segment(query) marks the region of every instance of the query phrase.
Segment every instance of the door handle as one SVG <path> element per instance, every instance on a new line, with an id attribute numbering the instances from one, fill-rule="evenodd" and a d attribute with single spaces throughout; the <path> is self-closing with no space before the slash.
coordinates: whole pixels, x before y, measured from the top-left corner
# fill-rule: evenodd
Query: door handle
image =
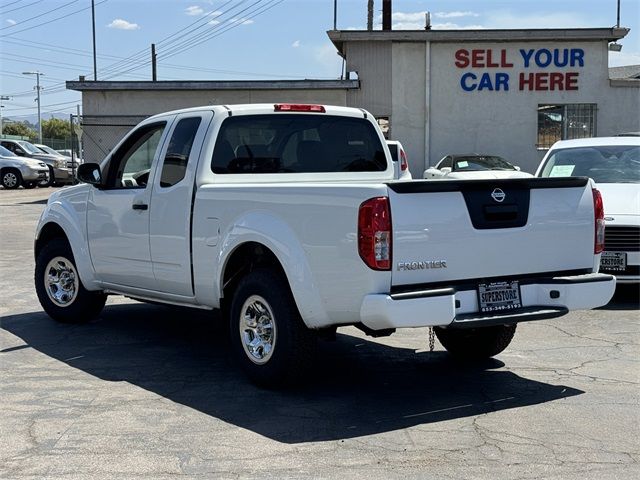
<path id="1" fill-rule="evenodd" d="M 148 208 L 148 204 L 136 203 L 132 205 L 132 208 L 135 210 L 147 210 Z"/>

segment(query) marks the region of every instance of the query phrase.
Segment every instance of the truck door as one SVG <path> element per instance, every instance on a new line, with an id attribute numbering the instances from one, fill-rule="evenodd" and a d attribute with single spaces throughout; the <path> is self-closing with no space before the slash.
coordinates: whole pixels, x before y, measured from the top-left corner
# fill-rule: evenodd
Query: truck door
<path id="1" fill-rule="evenodd" d="M 166 130 L 170 125 L 169 119 L 141 126 L 133 131 L 112 155 L 104 174 L 105 180 L 104 187 L 100 189 L 94 188 L 90 189 L 87 208 L 87 229 L 90 253 L 95 272 L 101 281 L 122 286 L 127 286 L 153 290 L 157 288 L 152 269 L 149 242 L 149 207 L 154 169 Z"/>
<path id="2" fill-rule="evenodd" d="M 163 149 L 153 184 L 152 198 L 150 210 L 150 246 L 153 269 L 159 291 L 177 295 L 194 296 L 191 271 L 191 231 L 192 203 L 194 195 L 196 169 L 206 132 L 213 115 L 212 112 L 195 112 L 178 115 L 169 136 L 169 140 Z"/>

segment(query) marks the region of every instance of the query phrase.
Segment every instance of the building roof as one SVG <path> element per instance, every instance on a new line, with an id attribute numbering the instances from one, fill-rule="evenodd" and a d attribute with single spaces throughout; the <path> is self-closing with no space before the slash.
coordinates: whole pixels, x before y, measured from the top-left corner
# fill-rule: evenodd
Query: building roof
<path id="1" fill-rule="evenodd" d="M 629 65 L 627 66 L 613 67 L 609 68 L 609 79 L 640 79 L 640 65 Z"/>
<path id="2" fill-rule="evenodd" d="M 102 90 L 217 90 L 268 90 L 289 89 L 293 90 L 302 89 L 306 90 L 321 89 L 359 89 L 359 80 L 259 80 L 237 81 L 232 81 L 66 81 L 66 89 L 79 91 Z"/>
<path id="3" fill-rule="evenodd" d="M 388 41 L 405 42 L 409 41 L 454 42 L 502 42 L 517 41 L 521 42 L 558 41 L 616 41 L 626 36 L 629 31 L 629 28 L 613 27 L 601 28 L 544 29 L 494 29 L 462 30 L 371 30 L 333 30 L 326 33 L 340 52 L 344 54 L 343 47 L 344 42 L 371 41 Z"/>

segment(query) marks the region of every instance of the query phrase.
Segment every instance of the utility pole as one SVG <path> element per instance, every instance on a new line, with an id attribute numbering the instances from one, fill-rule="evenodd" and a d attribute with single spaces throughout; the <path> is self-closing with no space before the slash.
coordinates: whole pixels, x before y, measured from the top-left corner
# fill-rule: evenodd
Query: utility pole
<path id="1" fill-rule="evenodd" d="M 616 27 L 619 28 L 620 26 L 620 0 L 617 0 L 617 18 Z"/>
<path id="2" fill-rule="evenodd" d="M 22 73 L 25 75 L 36 75 L 36 87 L 37 95 L 36 102 L 37 100 L 38 120 L 38 137 L 39 143 L 42 143 L 42 129 L 41 112 L 40 91 L 41 89 L 39 79 L 41 75 L 44 76 L 44 73 L 37 71 L 28 71 Z"/>
<path id="3" fill-rule="evenodd" d="M 151 43 L 151 54 L 152 74 L 152 81 L 157 81 L 157 65 L 156 60 L 157 60 L 155 48 L 155 44 Z"/>
<path id="4" fill-rule="evenodd" d="M 97 81 L 97 72 L 96 49 L 96 44 L 95 21 L 95 0 L 91 0 L 92 20 L 92 24 L 93 46 L 93 59 L 94 81 Z"/>
<path id="5" fill-rule="evenodd" d="M 3 131 L 3 123 L 2 112 L 2 108 L 4 108 L 4 105 L 2 105 L 2 102 L 6 100 L 10 100 L 11 98 L 12 97 L 0 95 L 0 137 L 2 137 Z"/>
<path id="6" fill-rule="evenodd" d="M 334 8 L 333 29 L 334 31 L 337 30 L 337 0 L 334 0 Z"/>
<path id="7" fill-rule="evenodd" d="M 374 4 L 374 0 L 368 0 L 368 3 L 367 8 L 368 6 L 367 15 L 367 30 L 369 31 L 373 30 L 373 24 Z"/>

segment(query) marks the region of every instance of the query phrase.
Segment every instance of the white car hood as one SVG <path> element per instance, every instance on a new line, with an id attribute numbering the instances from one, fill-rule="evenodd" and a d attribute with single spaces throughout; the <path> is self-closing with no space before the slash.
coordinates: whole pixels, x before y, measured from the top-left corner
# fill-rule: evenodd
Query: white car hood
<path id="1" fill-rule="evenodd" d="M 640 217 L 640 183 L 597 183 L 596 187 L 602 194 L 605 212 L 605 215 L 634 215 Z"/>
<path id="2" fill-rule="evenodd" d="M 475 171 L 463 172 L 461 171 L 448 173 L 444 178 L 451 179 L 494 179 L 517 178 L 529 178 L 534 176 L 528 173 L 519 171 L 491 170 L 485 171 Z"/>

